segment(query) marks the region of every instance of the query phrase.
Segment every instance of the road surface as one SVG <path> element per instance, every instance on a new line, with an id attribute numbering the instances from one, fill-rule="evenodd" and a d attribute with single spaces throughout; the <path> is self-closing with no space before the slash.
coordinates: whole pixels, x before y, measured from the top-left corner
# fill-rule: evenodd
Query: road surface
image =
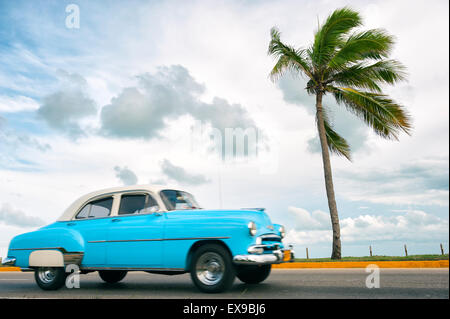
<path id="1" fill-rule="evenodd" d="M 366 284 L 366 279 L 369 274 L 363 269 L 274 269 L 266 281 L 258 285 L 249 285 L 241 283 L 237 278 L 231 291 L 220 294 L 205 294 L 198 291 L 192 283 L 189 274 L 170 276 L 150 274 L 142 272 L 129 272 L 123 282 L 113 285 L 104 284 L 96 272 L 85 275 L 80 275 L 80 288 L 69 289 L 65 287 L 57 291 L 41 291 L 34 282 L 34 273 L 8 272 L 0 272 L 0 298 L 143 298 L 162 299 L 179 298 L 183 299 L 218 298 L 243 299 L 248 298 L 266 299 L 341 298 L 347 299 L 354 298 L 449 298 L 449 271 L 445 268 L 421 269 L 380 269 L 380 288 L 367 289 Z"/>

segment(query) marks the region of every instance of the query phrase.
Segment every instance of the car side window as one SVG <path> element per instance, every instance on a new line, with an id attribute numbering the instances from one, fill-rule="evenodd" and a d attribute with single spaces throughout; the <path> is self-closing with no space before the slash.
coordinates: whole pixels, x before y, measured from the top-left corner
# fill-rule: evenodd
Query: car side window
<path id="1" fill-rule="evenodd" d="M 113 202 L 113 198 L 112 197 L 108 197 L 100 200 L 93 201 L 85 205 L 81 211 L 77 214 L 76 219 L 93 218 L 106 217 L 110 215 L 111 210 Z"/>
<path id="2" fill-rule="evenodd" d="M 140 194 L 138 195 L 121 195 L 121 201 L 120 206 L 118 214 L 120 215 L 139 214 L 148 213 L 152 213 L 160 209 L 158 205 L 153 197 L 147 194 Z"/>

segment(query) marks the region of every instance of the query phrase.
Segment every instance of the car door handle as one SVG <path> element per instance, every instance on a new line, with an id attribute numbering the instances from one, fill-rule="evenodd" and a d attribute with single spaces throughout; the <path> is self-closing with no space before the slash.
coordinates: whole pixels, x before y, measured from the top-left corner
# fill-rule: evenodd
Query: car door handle
<path id="1" fill-rule="evenodd" d="M 67 226 L 74 226 L 77 224 L 75 223 L 67 223 Z"/>
<path id="2" fill-rule="evenodd" d="M 112 219 L 112 222 L 117 222 L 121 221 L 121 219 Z"/>

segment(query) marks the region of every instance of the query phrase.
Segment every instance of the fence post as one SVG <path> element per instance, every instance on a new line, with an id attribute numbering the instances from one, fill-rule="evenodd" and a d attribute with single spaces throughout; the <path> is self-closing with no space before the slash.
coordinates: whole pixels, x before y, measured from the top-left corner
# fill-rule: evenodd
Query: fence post
<path id="1" fill-rule="evenodd" d="M 442 243 L 440 244 L 441 254 L 442 255 L 444 255 L 444 249 Z"/>
<path id="2" fill-rule="evenodd" d="M 307 246 L 306 249 L 306 258 L 309 259 L 309 252 Z"/>
<path id="3" fill-rule="evenodd" d="M 405 243 L 404 247 L 406 258 L 408 255 L 407 246 Z"/>

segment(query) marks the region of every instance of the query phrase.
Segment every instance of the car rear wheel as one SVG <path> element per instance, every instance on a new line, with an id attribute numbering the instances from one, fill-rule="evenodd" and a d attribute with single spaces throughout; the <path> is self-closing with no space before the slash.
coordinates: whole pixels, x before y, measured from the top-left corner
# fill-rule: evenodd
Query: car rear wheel
<path id="1" fill-rule="evenodd" d="M 62 287 L 65 283 L 67 275 L 64 268 L 60 267 L 41 267 L 36 269 L 34 273 L 36 282 L 39 287 L 44 290 L 56 290 Z"/>
<path id="2" fill-rule="evenodd" d="M 115 270 L 107 270 L 103 271 L 99 271 L 99 275 L 103 281 L 107 282 L 105 283 L 113 284 L 119 282 L 124 279 L 127 274 L 127 271 Z"/>
<path id="3" fill-rule="evenodd" d="M 271 265 L 248 265 L 250 266 L 244 265 L 246 266 L 240 266 L 237 271 L 237 276 L 242 282 L 250 284 L 257 284 L 265 280 L 270 275 L 271 269 Z"/>
<path id="4" fill-rule="evenodd" d="M 213 293 L 223 292 L 231 287 L 235 278 L 235 271 L 229 252 L 223 247 L 216 244 L 208 244 L 198 248 L 193 255 L 191 269 L 191 278 L 198 289 L 204 292 Z"/>

